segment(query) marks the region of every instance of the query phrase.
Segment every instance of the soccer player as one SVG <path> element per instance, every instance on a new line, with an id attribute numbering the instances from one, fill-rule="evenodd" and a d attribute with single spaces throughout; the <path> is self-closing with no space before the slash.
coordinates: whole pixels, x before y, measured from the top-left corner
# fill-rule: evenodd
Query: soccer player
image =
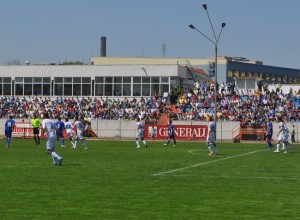
<path id="1" fill-rule="evenodd" d="M 64 124 L 67 136 L 71 143 L 74 148 L 74 146 L 75 143 L 73 141 L 73 127 L 72 123 L 68 121 L 68 117 L 67 119 L 66 117 L 65 122 Z"/>
<path id="2" fill-rule="evenodd" d="M 9 147 L 10 145 L 12 135 L 12 131 L 15 125 L 15 121 L 12 118 L 14 117 L 10 116 L 9 115 L 9 119 L 6 121 L 5 125 L 5 129 L 6 143 L 6 147 Z"/>
<path id="3" fill-rule="evenodd" d="M 83 136 L 84 125 L 78 118 L 78 117 L 77 115 L 74 119 L 74 126 L 76 129 L 76 135 L 75 142 L 73 148 L 76 148 L 77 146 L 77 145 L 78 140 L 79 138 L 82 143 L 84 147 L 84 149 L 87 149 L 87 145 L 85 140 Z"/>
<path id="4" fill-rule="evenodd" d="M 208 124 L 208 131 L 206 141 L 206 142 L 209 152 L 210 157 L 211 155 L 218 154 L 218 148 L 215 142 L 216 140 L 215 132 L 216 130 L 215 122 L 213 121 L 213 117 L 211 116 L 209 116 L 208 121 L 209 121 Z M 211 145 L 213 145 L 215 150 L 215 153 L 213 150 Z"/>
<path id="5" fill-rule="evenodd" d="M 144 139 L 144 121 L 141 121 L 139 117 L 137 117 L 136 120 L 136 148 L 140 148 L 139 139 L 139 137 L 145 146 L 146 147 L 148 147 L 146 141 Z"/>
<path id="6" fill-rule="evenodd" d="M 268 145 L 268 150 L 271 150 L 273 146 L 272 142 L 270 141 L 272 141 L 273 129 L 273 125 L 271 120 L 269 119 L 271 118 L 267 118 L 267 134 L 266 141 Z"/>
<path id="7" fill-rule="evenodd" d="M 64 142 L 63 130 L 65 129 L 64 123 L 61 121 L 61 117 L 58 117 L 58 121 L 55 124 L 57 128 L 56 130 L 57 140 L 58 142 L 60 137 L 61 140 L 61 147 L 65 147 Z"/>
<path id="8" fill-rule="evenodd" d="M 33 130 L 34 140 L 36 145 L 39 145 L 40 143 L 39 130 L 41 125 L 41 121 L 40 120 L 37 116 L 38 115 L 34 114 L 33 117 L 31 124 L 32 124 Z"/>
<path id="9" fill-rule="evenodd" d="M 282 144 L 283 145 L 284 153 L 288 153 L 288 142 L 289 130 L 288 130 L 286 125 L 283 121 L 281 117 L 277 117 L 276 120 L 279 124 L 279 131 L 277 135 L 278 139 L 277 140 L 277 148 L 274 152 L 278 153 L 279 151 L 280 153 L 280 144 Z"/>
<path id="10" fill-rule="evenodd" d="M 175 128 L 173 124 L 172 125 L 172 120 L 170 120 L 169 123 L 169 125 L 167 129 L 169 134 L 168 136 L 167 143 L 164 144 L 164 146 L 167 146 L 170 142 L 171 139 L 173 139 L 173 144 L 174 142 L 173 146 L 176 146 L 175 132 Z"/>
<path id="11" fill-rule="evenodd" d="M 156 136 L 156 130 L 154 126 L 149 127 L 151 128 L 151 140 L 154 141 Z"/>
<path id="12" fill-rule="evenodd" d="M 55 123 L 51 120 L 49 118 L 48 112 L 45 112 L 44 114 L 44 118 L 45 118 L 42 123 L 42 131 L 41 133 L 43 138 L 46 131 L 47 135 L 46 148 L 48 155 L 49 153 L 53 160 L 53 165 L 57 165 L 61 166 L 63 159 L 63 158 L 58 155 L 55 151 L 55 149 L 57 141 L 56 131 L 56 127 Z"/>
<path id="13" fill-rule="evenodd" d="M 294 143 L 295 143 L 295 126 L 294 124 L 291 132 L 291 142 Z"/>

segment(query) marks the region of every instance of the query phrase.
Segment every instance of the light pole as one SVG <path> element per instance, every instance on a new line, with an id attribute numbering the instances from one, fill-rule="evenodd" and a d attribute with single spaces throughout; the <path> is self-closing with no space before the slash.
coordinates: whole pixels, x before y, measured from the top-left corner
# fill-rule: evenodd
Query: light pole
<path id="1" fill-rule="evenodd" d="M 226 25 L 226 23 L 222 23 L 221 25 L 221 29 L 217 38 L 214 28 L 209 15 L 207 7 L 207 4 L 204 4 L 202 5 L 207 14 L 211 27 L 214 36 L 214 40 L 213 40 L 209 37 L 196 28 L 193 24 L 190 24 L 189 27 L 194 30 L 195 30 L 207 39 L 212 43 L 214 44 L 215 48 L 215 68 L 214 91 L 214 120 L 215 126 L 217 126 L 217 122 L 216 124 L 217 118 L 217 65 L 218 47 L 218 43 L 223 29 Z M 217 138 L 217 135 L 216 136 Z"/>

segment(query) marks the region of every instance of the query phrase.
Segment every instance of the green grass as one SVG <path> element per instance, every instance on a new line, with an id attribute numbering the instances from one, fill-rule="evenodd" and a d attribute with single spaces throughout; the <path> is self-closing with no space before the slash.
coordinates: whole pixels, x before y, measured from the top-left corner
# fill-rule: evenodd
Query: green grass
<path id="1" fill-rule="evenodd" d="M 35 147 L 33 140 L 13 139 L 11 148 L 6 148 L 3 139 L 0 151 L 0 219 L 77 219 L 152 219 L 238 219 L 300 219 L 300 151 L 297 145 L 288 154 L 268 152 L 266 144 L 242 144 L 225 143 L 219 144 L 220 155 L 214 156 L 208 156 L 205 144 L 197 142 L 179 142 L 174 149 L 171 144 L 167 147 L 162 146 L 164 142 L 149 142 L 149 148 L 142 147 L 136 150 L 134 141 L 129 142 L 105 141 L 88 141 L 89 149 L 84 151 L 79 143 L 78 149 L 71 149 L 69 142 L 65 142 L 70 146 L 65 148 L 57 147 L 57 153 L 64 157 L 63 166 L 53 166 L 51 157 L 45 153 L 45 143 Z"/>

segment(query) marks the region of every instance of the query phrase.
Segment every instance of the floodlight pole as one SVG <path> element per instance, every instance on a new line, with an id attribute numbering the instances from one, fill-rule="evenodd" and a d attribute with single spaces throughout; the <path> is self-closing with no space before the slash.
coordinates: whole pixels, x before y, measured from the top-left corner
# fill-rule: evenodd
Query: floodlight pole
<path id="1" fill-rule="evenodd" d="M 216 129 L 215 133 L 217 130 L 217 83 L 217 78 L 218 74 L 217 70 L 218 66 L 217 68 L 218 47 L 218 43 L 223 29 L 226 25 L 226 23 L 222 23 L 220 32 L 219 33 L 218 37 L 216 36 L 214 28 L 209 15 L 207 7 L 207 4 L 204 4 L 202 5 L 207 14 L 211 27 L 212 31 L 214 35 L 214 40 L 213 40 L 196 28 L 194 25 L 190 24 L 189 27 L 194 30 L 195 30 L 207 39 L 212 43 L 214 44 L 215 48 L 215 67 L 214 90 L 214 121 Z M 216 136 L 217 138 L 217 135 Z"/>

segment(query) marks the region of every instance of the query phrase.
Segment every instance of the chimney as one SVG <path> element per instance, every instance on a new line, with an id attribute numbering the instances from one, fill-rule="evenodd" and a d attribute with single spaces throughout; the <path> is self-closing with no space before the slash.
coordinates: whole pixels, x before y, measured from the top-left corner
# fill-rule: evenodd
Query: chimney
<path id="1" fill-rule="evenodd" d="M 100 56 L 102 57 L 106 57 L 106 37 L 102 36 L 104 37 L 101 37 L 101 43 Z"/>

